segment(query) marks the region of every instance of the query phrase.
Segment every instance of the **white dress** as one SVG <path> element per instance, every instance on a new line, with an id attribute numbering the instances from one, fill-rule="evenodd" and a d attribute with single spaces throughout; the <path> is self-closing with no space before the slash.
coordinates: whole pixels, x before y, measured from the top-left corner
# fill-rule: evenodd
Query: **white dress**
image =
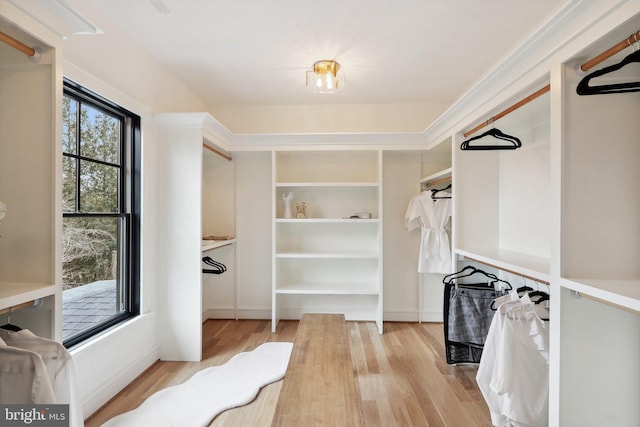
<path id="1" fill-rule="evenodd" d="M 451 253 L 449 239 L 446 230 L 446 226 L 451 214 L 451 199 L 432 199 L 430 192 L 425 191 L 411 199 L 405 215 L 405 225 L 409 231 L 419 227 L 421 231 L 421 239 L 418 272 L 423 273 L 451 273 Z M 449 197 L 450 193 L 440 193 L 439 197 Z"/>

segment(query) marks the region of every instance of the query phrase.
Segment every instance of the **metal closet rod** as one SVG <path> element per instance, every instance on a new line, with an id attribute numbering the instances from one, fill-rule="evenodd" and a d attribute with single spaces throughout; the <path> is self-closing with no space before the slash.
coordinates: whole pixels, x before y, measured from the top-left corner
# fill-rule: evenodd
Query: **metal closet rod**
<path id="1" fill-rule="evenodd" d="M 580 68 L 582 71 L 586 71 L 592 68 L 596 65 L 600 63 L 619 52 L 632 45 L 636 43 L 640 42 L 640 31 L 637 31 L 615 45 L 581 65 Z"/>
<path id="2" fill-rule="evenodd" d="M 0 32 L 0 40 L 10 46 L 20 51 L 26 55 L 33 58 L 36 54 L 36 50 L 26 45 L 12 37 L 3 32 Z"/>
<path id="3" fill-rule="evenodd" d="M 549 84 L 530 95 L 508 108 L 470 130 L 464 133 L 463 136 L 466 137 L 473 134 L 484 127 L 490 125 L 495 121 L 505 116 L 510 113 L 535 99 L 544 94 L 550 91 L 550 84 Z"/>

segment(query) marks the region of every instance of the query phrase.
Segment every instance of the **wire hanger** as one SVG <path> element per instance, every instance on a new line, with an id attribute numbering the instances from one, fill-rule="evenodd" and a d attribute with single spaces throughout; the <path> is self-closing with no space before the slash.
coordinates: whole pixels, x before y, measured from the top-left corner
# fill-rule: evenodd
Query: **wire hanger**
<path id="1" fill-rule="evenodd" d="M 586 95 L 609 94 L 635 92 L 640 91 L 640 81 L 619 83 L 609 84 L 590 86 L 589 83 L 592 79 L 598 77 L 617 71 L 629 64 L 634 63 L 640 63 L 640 49 L 637 49 L 627 56 L 620 62 L 601 69 L 587 75 L 578 83 L 576 90 L 578 95 Z M 639 37 L 636 34 L 632 35 L 636 43 L 640 43 Z M 633 46 L 630 40 L 628 45 Z"/>
<path id="2" fill-rule="evenodd" d="M 503 150 L 520 148 L 522 144 L 519 138 L 504 133 L 495 127 L 494 127 L 480 135 L 473 137 L 463 142 L 460 146 L 461 150 Z M 499 144 L 486 144 L 472 145 L 469 143 L 489 136 L 502 141 L 507 141 L 508 144 L 503 143 Z"/>

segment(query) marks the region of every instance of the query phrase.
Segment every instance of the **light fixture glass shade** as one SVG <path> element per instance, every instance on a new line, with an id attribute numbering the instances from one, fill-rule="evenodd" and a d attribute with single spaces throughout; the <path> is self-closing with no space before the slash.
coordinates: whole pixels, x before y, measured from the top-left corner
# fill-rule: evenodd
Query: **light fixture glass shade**
<path id="1" fill-rule="evenodd" d="M 311 91 L 315 93 L 326 94 L 335 93 L 341 91 L 344 86 L 344 74 L 341 69 L 340 64 L 333 60 L 322 60 L 314 63 L 313 69 L 306 72 L 306 87 Z"/>

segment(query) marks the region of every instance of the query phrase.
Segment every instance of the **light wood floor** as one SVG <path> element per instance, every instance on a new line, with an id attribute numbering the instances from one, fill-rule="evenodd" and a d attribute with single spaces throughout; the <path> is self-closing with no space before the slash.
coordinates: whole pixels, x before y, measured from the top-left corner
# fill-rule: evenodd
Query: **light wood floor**
<path id="1" fill-rule="evenodd" d="M 405 427 L 412 426 L 491 427 L 488 410 L 475 382 L 476 366 L 447 366 L 444 356 L 442 324 L 422 323 L 384 322 L 385 334 L 379 335 L 375 323 L 363 322 L 347 322 L 352 361 L 362 405 L 361 410 L 364 426 Z M 266 341 L 294 341 L 298 321 L 280 321 L 276 334 L 271 332 L 270 320 L 207 320 L 203 328 L 203 362 L 157 362 L 148 369 L 102 408 L 85 421 L 86 427 L 99 426 L 112 417 L 136 407 L 156 391 L 183 382 L 200 369 L 222 364 L 239 352 L 251 350 Z M 210 426 L 270 426 L 272 420 L 282 380 L 263 388 L 252 404 L 224 412 L 216 417 Z"/>

